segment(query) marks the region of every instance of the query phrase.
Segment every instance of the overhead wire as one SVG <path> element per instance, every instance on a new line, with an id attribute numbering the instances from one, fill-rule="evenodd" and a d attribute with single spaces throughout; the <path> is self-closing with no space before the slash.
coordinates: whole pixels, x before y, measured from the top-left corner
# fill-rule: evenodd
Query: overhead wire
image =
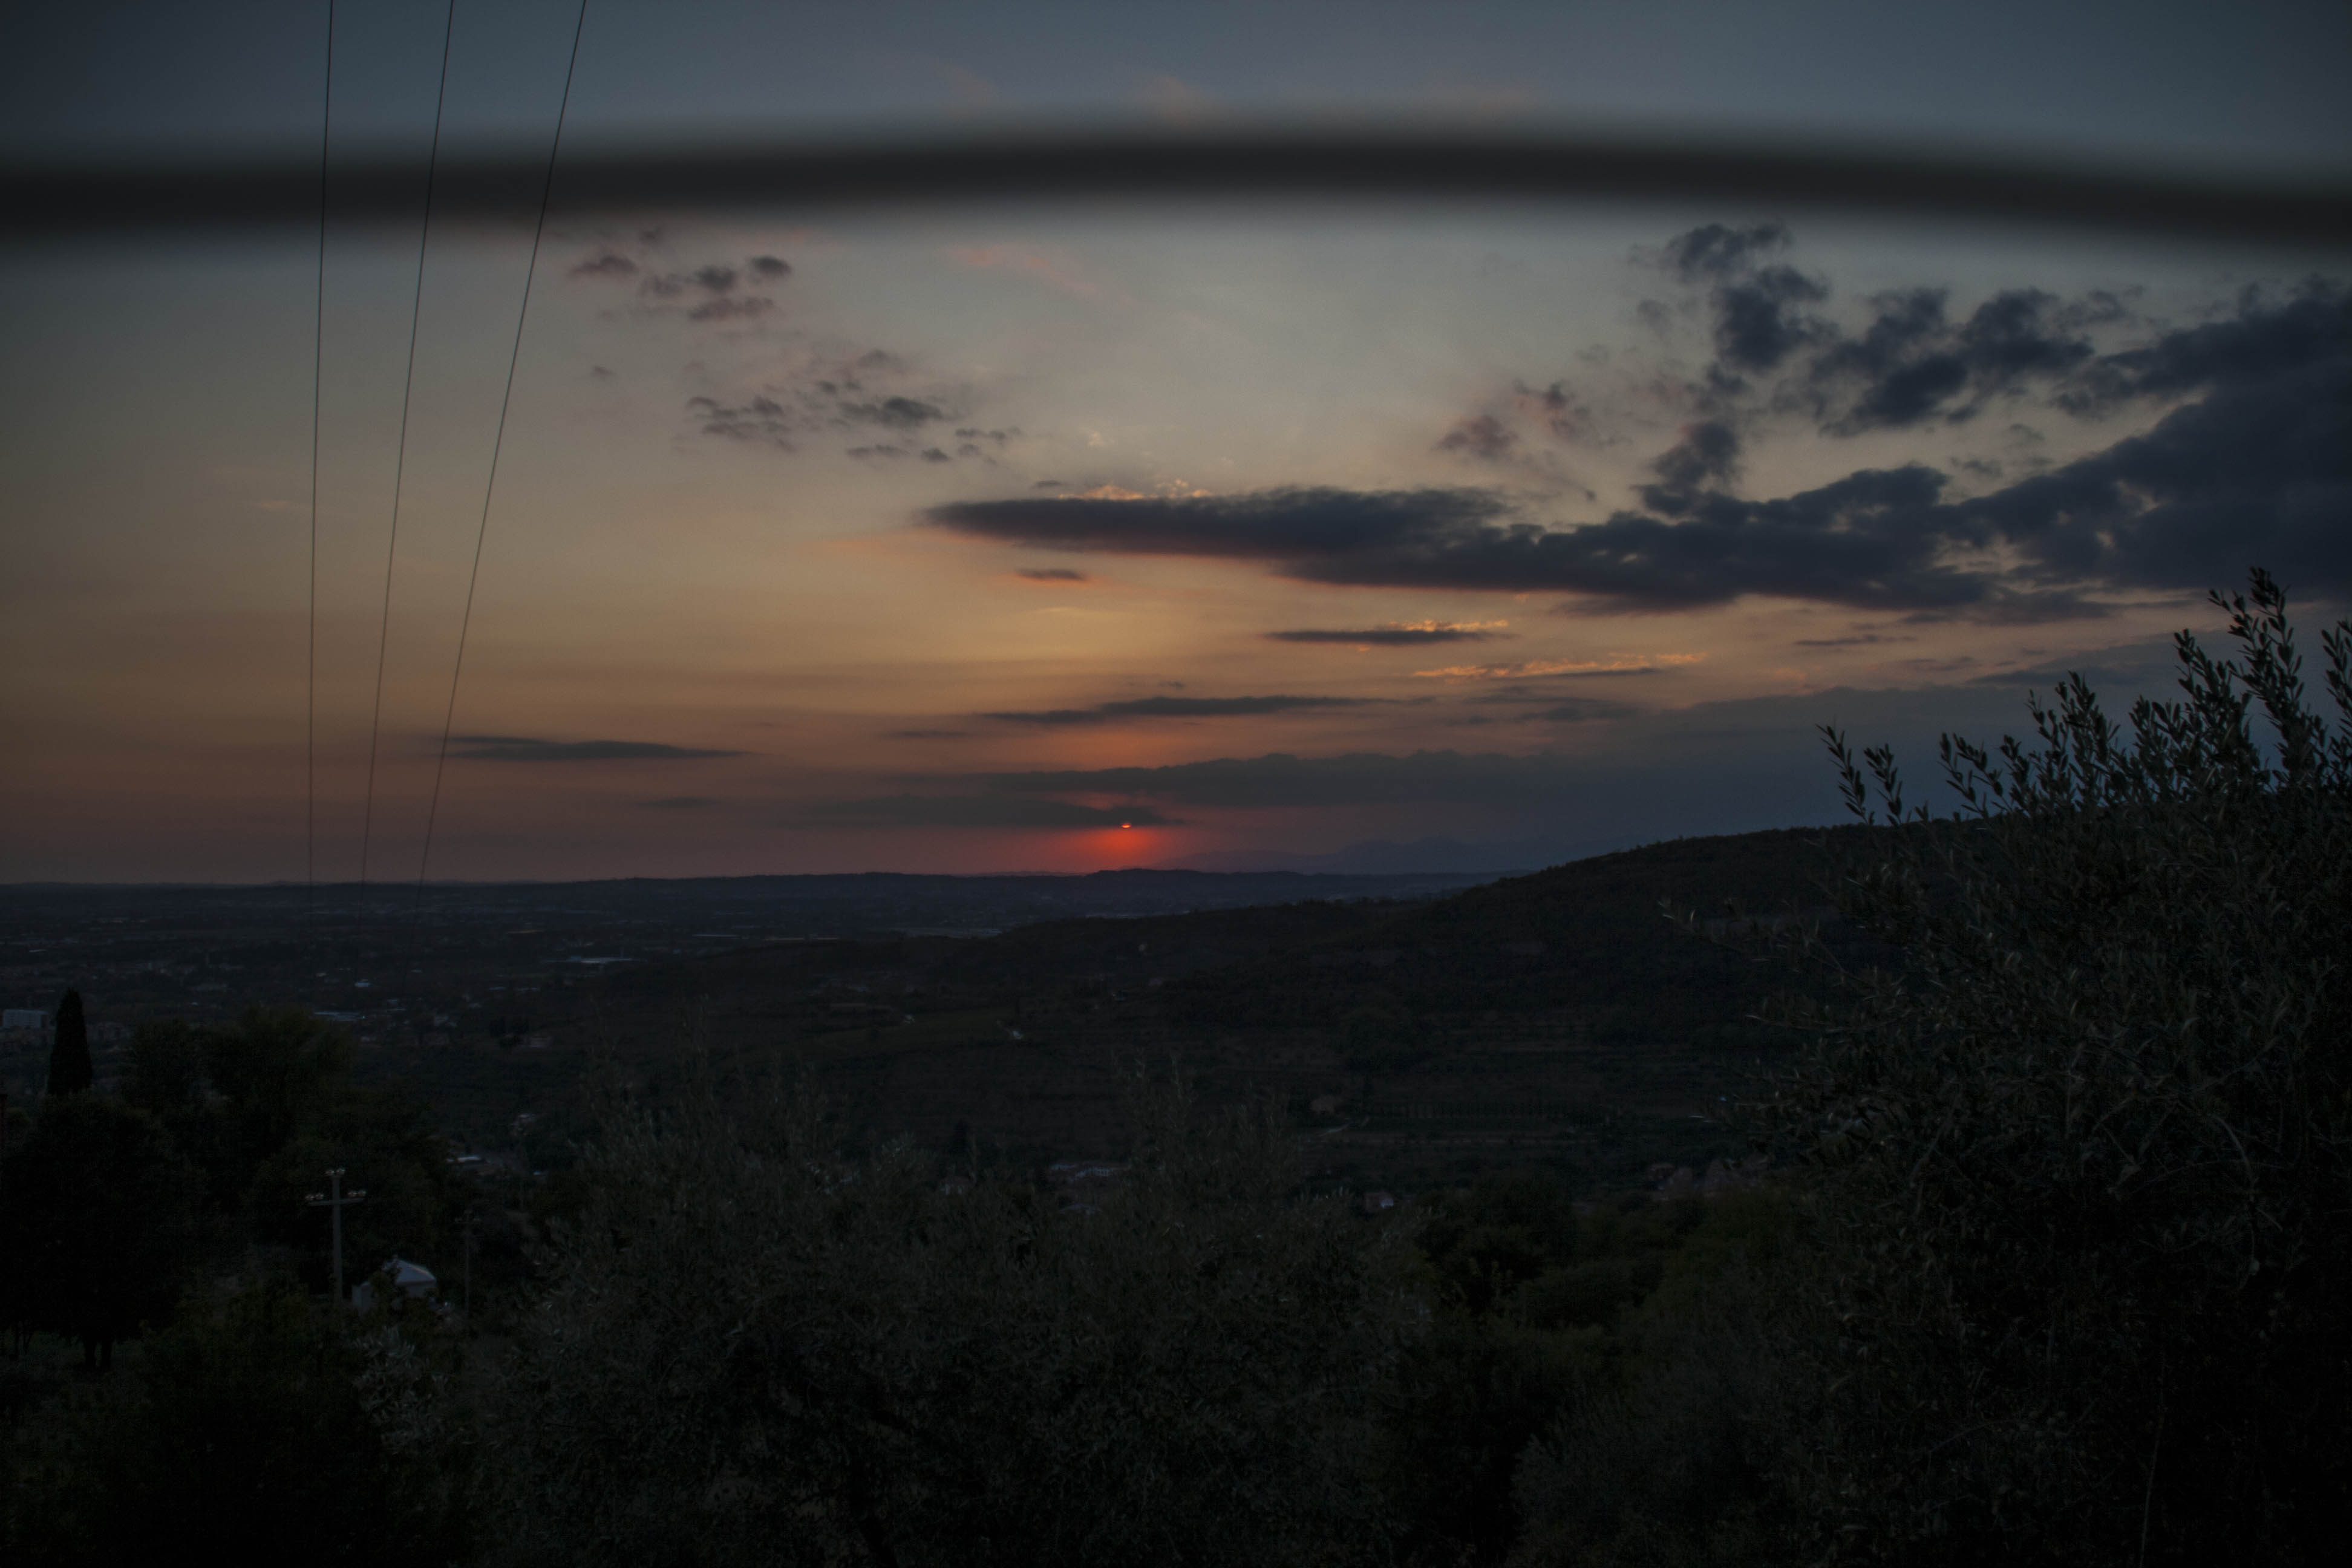
<path id="1" fill-rule="evenodd" d="M 445 36 L 427 172 L 425 209 L 420 234 L 396 457 L 371 729 L 367 778 L 364 799 L 359 881 L 366 885 L 372 835 L 373 811 L 380 744 L 381 722 L 388 652 L 389 618 L 392 602 L 404 463 L 425 268 L 454 26 L 455 0 L 448 0 L 445 19 Z"/>
<path id="2" fill-rule="evenodd" d="M 318 235 L 314 336 L 313 409 L 309 531 L 308 637 L 306 679 L 305 931 L 315 941 L 316 910 L 316 740 L 318 609 L 319 504 L 323 384 L 323 316 L 328 223 L 328 188 L 336 0 L 328 0 L 318 195 Z"/>
<path id="3" fill-rule="evenodd" d="M 540 253 L 542 247 L 552 187 L 584 26 L 588 0 L 581 0 L 556 123 L 546 163 L 538 215 L 494 441 L 457 650 L 417 873 L 417 903 L 423 908 L 429 858 L 454 723 L 455 713 L 496 482 Z"/>

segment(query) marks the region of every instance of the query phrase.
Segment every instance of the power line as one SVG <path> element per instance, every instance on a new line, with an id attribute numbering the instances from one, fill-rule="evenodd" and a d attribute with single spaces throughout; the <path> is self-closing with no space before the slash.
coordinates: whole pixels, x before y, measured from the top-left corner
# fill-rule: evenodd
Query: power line
<path id="1" fill-rule="evenodd" d="M 546 162 L 540 206 L 493 447 L 461 626 L 420 860 L 417 886 L 420 910 L 424 898 L 430 851 L 453 726 L 455 710 L 503 440 L 551 193 L 552 184 L 583 34 L 588 0 L 581 0 L 556 124 Z"/>
<path id="2" fill-rule="evenodd" d="M 315 941 L 316 871 L 316 710 L 318 616 L 318 505 L 320 482 L 323 356 L 323 310 L 327 242 L 329 154 L 331 139 L 335 0 L 328 0 L 318 194 L 318 246 L 314 337 L 313 419 L 309 531 L 308 641 L 306 680 L 306 932 Z"/>
<path id="3" fill-rule="evenodd" d="M 377 764 L 402 485 L 426 256 L 432 217 L 434 180 L 436 172 L 454 22 L 454 0 L 449 0 L 445 17 L 445 39 L 427 174 L 425 212 L 421 227 L 396 458 L 391 527 L 388 543 L 363 817 L 360 882 L 365 886 L 372 831 L 373 803 Z"/>

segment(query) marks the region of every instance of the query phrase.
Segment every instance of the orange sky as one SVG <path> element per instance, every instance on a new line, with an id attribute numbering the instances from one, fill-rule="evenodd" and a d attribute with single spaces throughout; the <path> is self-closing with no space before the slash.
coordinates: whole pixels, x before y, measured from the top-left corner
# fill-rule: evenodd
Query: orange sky
<path id="1" fill-rule="evenodd" d="M 1335 852 L 1364 839 L 1454 838 L 1517 856 L 1827 816 L 1835 795 L 1807 752 L 1815 721 L 1874 721 L 1921 745 L 1938 722 L 2017 724 L 2023 690 L 1987 681 L 2071 660 L 2159 679 L 2165 634 L 2213 620 L 2187 584 L 2084 577 L 2090 616 L 1867 607 L 1847 590 L 1733 594 L 1683 605 L 1543 586 L 1320 583 L 1247 550 L 1045 549 L 927 523 L 939 506 L 1093 494 L 1139 509 L 1173 498 L 1254 498 L 1292 488 L 1486 495 L 1553 531 L 1640 510 L 1668 454 L 1725 404 L 1722 279 L 1677 273 L 1659 215 L 1547 220 L 1387 210 L 1326 214 L 1043 215 L 557 232 L 546 251 L 484 551 L 430 869 L 462 878 L 885 868 L 1057 868 Z M 310 300 L 298 242 L 11 258 L 5 446 L 16 541 L 4 599 L 13 756 L 0 879 L 276 879 L 303 874 Z M 404 320 L 394 247 L 356 237 L 331 255 L 320 479 L 316 771 L 320 876 L 416 875 L 523 250 L 477 234 L 436 249 L 426 273 L 388 622 L 383 616 Z M 1769 262 L 1806 279 L 1807 354 L 1862 341 L 1892 289 L 1944 289 L 1955 323 L 2003 289 L 2042 290 L 2084 353 L 2111 357 L 2233 311 L 2274 260 L 1841 226 L 1776 240 Z M 1750 377 L 1727 495 L 1769 501 L 1871 469 L 1930 465 L 1964 494 L 1993 492 L 2151 429 L 2199 389 L 2069 414 L 2057 381 L 2025 382 L 1906 427 L 1832 431 L 1788 378 Z M 1033 777 L 1294 755 L 1365 758 L 1363 778 L 1432 752 L 1473 759 L 1444 782 L 1225 786 Z M 1268 633 L 1386 629 L 1456 642 L 1273 640 Z M 1997 546 L 1969 569 L 2014 579 Z M 1229 699 L 1304 700 L 1222 712 Z"/>

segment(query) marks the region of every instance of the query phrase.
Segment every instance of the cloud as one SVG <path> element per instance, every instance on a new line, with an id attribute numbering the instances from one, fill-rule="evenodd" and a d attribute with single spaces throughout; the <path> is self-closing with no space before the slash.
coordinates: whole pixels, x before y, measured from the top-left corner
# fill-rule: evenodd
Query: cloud
<path id="1" fill-rule="evenodd" d="M 635 805 L 642 809 L 672 810 L 700 810 L 718 806 L 724 803 L 713 797 L 686 795 L 674 795 L 639 801 Z"/>
<path id="2" fill-rule="evenodd" d="M 1092 581 L 1088 574 L 1067 568 L 1017 569 L 1014 575 L 1025 580 L 1040 583 L 1085 583 Z"/>
<path id="3" fill-rule="evenodd" d="M 1685 427 L 1682 441 L 1654 460 L 1652 467 L 1663 482 L 1640 488 L 1638 493 L 1644 505 L 1670 515 L 1683 515 L 1692 509 L 1698 495 L 1706 490 L 1727 489 L 1737 477 L 1742 442 L 1737 431 L 1722 421 L 1706 421 Z"/>
<path id="4" fill-rule="evenodd" d="M 1802 313 L 1800 307 L 1827 300 L 1828 287 L 1785 266 L 1763 268 L 1740 281 L 1720 285 L 1715 291 L 1716 342 L 1720 359 L 1741 372 L 1772 371 L 1799 348 L 1829 334 L 1832 329 L 1816 318 Z"/>
<path id="5" fill-rule="evenodd" d="M 1700 661 L 1701 655 L 1664 655 L 1647 659 L 1602 661 L 1538 660 L 1507 664 L 1463 665 L 1412 672 L 1418 678 L 1456 681 L 1469 679 L 1521 679 L 1538 678 L 1581 679 L 1627 677 L 1651 675 Z"/>
<path id="6" fill-rule="evenodd" d="M 1971 417 L 1997 396 L 2021 391 L 2036 382 L 2059 383 L 2093 360 L 2095 348 L 2079 329 L 2094 321 L 2121 319 L 2122 306 L 2110 295 L 2095 296 L 2091 304 L 2066 307 L 2053 295 L 2037 289 L 2011 289 L 1996 294 L 1956 327 L 1946 321 L 1948 290 L 1921 289 L 1879 296 L 1874 320 L 1859 337 L 1842 339 L 1812 359 L 1807 378 L 1828 405 L 1823 426 L 1831 434 L 1848 435 L 1869 429 L 1907 427 L 1938 417 L 1956 422 Z"/>
<path id="7" fill-rule="evenodd" d="M 2082 367 L 2085 397 L 2186 396 L 2149 430 L 1976 497 L 1957 497 L 1948 475 L 1923 464 L 1862 469 L 1783 498 L 1750 500 L 1717 490 L 1646 487 L 1650 512 L 1620 511 L 1601 521 L 1558 527 L 1528 513 L 1528 504 L 1485 487 L 1376 491 L 1297 486 L 1231 495 L 1037 497 L 952 503 L 925 514 L 934 526 L 1032 547 L 1258 561 L 1295 579 L 1340 585 L 1577 594 L 1598 607 L 1646 612 L 1706 606 L 1750 595 L 1937 616 L 2024 623 L 2105 613 L 2087 595 L 2102 589 L 2191 590 L 2241 580 L 2249 563 L 2263 563 L 2304 592 L 2352 592 L 2352 444 L 2343 437 L 2352 403 L 2352 300 L 2342 285 L 2314 283 L 2287 300 L 2248 299 L 2235 319 L 2166 333 L 2150 345 Z M 1659 465 L 1696 482 L 1718 483 L 1737 447 L 1702 449 L 1688 436 Z"/>
<path id="8" fill-rule="evenodd" d="M 1896 470 L 1867 470 L 1781 500 L 1751 502 L 1717 494 L 1698 499 L 1680 522 L 1625 511 L 1601 522 L 1554 530 L 1520 515 L 1513 501 L 1483 488 L 1383 492 L 1293 488 L 1227 496 L 1013 500 L 949 504 L 926 514 L 935 525 L 1024 545 L 1270 561 L 1285 576 L 1334 584 L 1511 592 L 1561 591 L 1585 595 L 1626 609 L 1664 610 L 1721 604 L 1746 593 L 1819 600 L 1865 608 L 1947 608 L 1971 605 L 1995 592 L 1981 574 L 1943 563 L 1940 533 L 1920 524 L 1938 519 L 1945 476 L 1917 465 Z"/>
<path id="9" fill-rule="evenodd" d="M 655 742 L 607 740 L 561 742 L 528 737 L 476 734 L 451 737 L 454 744 L 461 749 L 450 753 L 460 760 L 532 763 L 564 763 L 625 761 L 674 761 L 731 758 L 749 754 L 740 751 L 687 748 Z"/>
<path id="10" fill-rule="evenodd" d="M 1362 647 L 1410 647 L 1491 640 L 1509 635 L 1495 629 L 1508 625 L 1507 621 L 1471 623 L 1415 623 L 1360 629 L 1306 629 L 1276 631 L 1264 634 L 1266 639 L 1297 644 L 1336 644 Z"/>
<path id="11" fill-rule="evenodd" d="M 1307 758 L 1282 752 L 1148 767 L 1001 773 L 984 776 L 984 785 L 992 793 L 1013 795 L 1114 794 L 1166 802 L 1180 806 L 1241 808 L 1356 805 L 1456 804 L 1527 805 L 1558 800 L 1571 786 L 1566 777 L 1567 760 L 1549 754 L 1532 756 L 1423 751 L 1404 756 L 1363 752 Z"/>
<path id="12" fill-rule="evenodd" d="M 1668 241 L 1664 248 L 1664 261 L 1686 282 L 1745 273 L 1761 258 L 1786 248 L 1792 239 L 1785 224 L 1770 222 L 1741 229 L 1714 223 L 1696 228 Z"/>
<path id="13" fill-rule="evenodd" d="M 983 713 L 978 716 L 996 721 L 1060 726 L 1100 724 L 1121 719 L 1261 716 L 1283 712 L 1370 705 L 1378 700 L 1322 696 L 1268 695 L 1225 698 L 1154 697 L 1110 701 L 1089 708 L 1029 711 L 1002 711 Z"/>
<path id="14" fill-rule="evenodd" d="M 774 256 L 763 255 L 751 258 L 747 263 L 748 269 L 756 277 L 770 280 L 780 279 L 790 275 L 793 269 L 789 262 Z"/>
<path id="15" fill-rule="evenodd" d="M 577 277 L 598 277 L 616 279 L 635 276 L 639 270 L 637 264 L 625 257 L 614 252 L 606 251 L 583 260 L 570 268 L 571 275 Z"/>
<path id="16" fill-rule="evenodd" d="M 931 509 L 926 521 L 955 531 L 1032 546 L 1142 554 L 1307 561 L 1391 548 L 1434 535 L 1476 528 L 1510 514 L 1511 505 L 1494 491 L 1478 489 L 1363 491 L 1319 487 L 1282 489 L 1229 496 L 1086 495 L 958 502 Z"/>
<path id="17" fill-rule="evenodd" d="M 966 828 L 1064 829 L 1176 826 L 1179 822 L 1150 806 L 1103 807 L 1018 795 L 995 794 L 976 795 L 895 795 L 820 803 L 809 808 L 803 819 L 786 826 L 837 827 L 899 828 L 927 826 Z"/>
<path id="18" fill-rule="evenodd" d="M 1505 460 L 1512 457 L 1517 437 L 1491 414 L 1483 414 L 1459 419 L 1453 428 L 1436 443 L 1436 450 L 1454 452 L 1492 461 Z"/>
<path id="19" fill-rule="evenodd" d="M 837 406 L 840 417 L 853 422 L 866 423 L 896 429 L 910 429 L 925 424 L 942 420 L 949 416 L 936 404 L 903 395 L 890 395 L 873 402 L 860 403 L 843 402 Z"/>
<path id="20" fill-rule="evenodd" d="M 929 728 L 917 728 L 887 731 L 886 738 L 908 740 L 939 740 L 969 738 L 971 732 L 957 730 Z"/>
<path id="21" fill-rule="evenodd" d="M 687 310 L 688 320 L 702 321 L 751 319 L 774 310 L 774 301 L 762 297 L 722 297 L 703 301 Z"/>
<path id="22" fill-rule="evenodd" d="M 2071 412 L 2099 414 L 2126 399 L 2176 395 L 2214 386 L 2246 386 L 2310 363 L 2315 355 L 2347 353 L 2347 300 L 2343 286 L 2315 279 L 2284 300 L 2249 295 L 2235 316 L 2168 332 L 2143 346 L 2109 354 L 2086 368 L 2076 384 L 2055 401 Z"/>
<path id="23" fill-rule="evenodd" d="M 792 449 L 791 437 L 802 423 L 783 403 L 767 395 L 755 395 L 739 403 L 724 403 L 706 395 L 692 396 L 686 401 L 689 417 L 696 421 L 700 433 L 742 442 L 771 445 L 785 450 Z"/>
<path id="24" fill-rule="evenodd" d="M 1633 716 L 1642 711 L 1631 705 L 1597 699 L 1571 699 L 1538 711 L 1522 715 L 1523 721 L 1539 721 L 1556 723 L 1578 723 L 1621 719 Z"/>
<path id="25" fill-rule="evenodd" d="M 688 416 L 698 434 L 789 451 L 825 435 L 869 436 L 876 430 L 911 439 L 929 427 L 955 419 L 967 395 L 920 378 L 906 361 L 884 349 L 861 353 L 809 354 L 756 390 L 730 395 L 700 395 L 687 399 Z M 862 458 L 920 456 L 926 461 L 946 463 L 967 458 L 991 464 L 990 448 L 1000 449 L 1021 433 L 1016 429 L 957 426 L 953 448 L 940 438 L 926 446 L 867 440 L 844 449 L 848 456 Z M 694 307 L 688 315 L 710 321 L 764 314 L 772 303 L 760 297 L 719 293 Z"/>

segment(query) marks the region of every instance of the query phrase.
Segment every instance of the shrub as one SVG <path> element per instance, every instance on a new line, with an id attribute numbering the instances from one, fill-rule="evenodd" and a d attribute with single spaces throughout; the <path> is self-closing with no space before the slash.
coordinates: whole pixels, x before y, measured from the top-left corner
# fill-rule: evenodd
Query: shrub
<path id="1" fill-rule="evenodd" d="M 706 1085 L 663 1111 L 617 1106 L 579 1166 L 589 1199 L 546 1259 L 551 1284 L 520 1336 L 499 1419 L 527 1557 L 592 1563 L 1345 1563 L 1373 1553 L 1381 1532 L 1370 1475 L 1370 1400 L 1407 1309 L 1383 1233 L 1337 1201 L 1295 1196 L 1295 1152 L 1278 1118 L 1265 1111 L 1208 1123 L 1171 1089 L 1143 1095 L 1139 1145 L 1124 1180 L 1084 1203 L 1066 1203 L 1006 1173 L 971 1170 L 943 1184 L 935 1161 L 901 1147 L 846 1158 L 806 1096 L 782 1089 L 723 1101 Z"/>
<path id="2" fill-rule="evenodd" d="M 2032 710 L 2039 747 L 2007 739 L 1995 752 L 1948 735 L 1941 760 L 1963 809 L 1946 821 L 1907 808 L 1893 756 L 1827 735 L 1856 816 L 1899 825 L 1881 858 L 1841 873 L 1839 909 L 1901 956 L 1884 969 L 1848 975 L 1840 1002 L 1810 1018 L 1813 1046 L 1767 1108 L 1771 1129 L 1811 1154 L 1825 1254 L 1808 1298 L 1822 1406 L 1807 1430 L 1791 1434 L 1814 1537 L 1832 1557 L 1967 1562 L 2305 1561 L 2330 1552 L 2351 1471 L 2352 1352 L 2344 1308 L 2352 1271 L 2352 1076 L 2347 1076 L 2346 933 L 2352 931 L 2352 622 L 2324 636 L 2335 728 L 2310 709 L 2281 590 L 2258 572 L 2250 595 L 2221 599 L 2239 653 L 2222 661 L 2179 636 L 2182 701 L 2137 703 L 2127 740 L 2078 677 Z"/>

